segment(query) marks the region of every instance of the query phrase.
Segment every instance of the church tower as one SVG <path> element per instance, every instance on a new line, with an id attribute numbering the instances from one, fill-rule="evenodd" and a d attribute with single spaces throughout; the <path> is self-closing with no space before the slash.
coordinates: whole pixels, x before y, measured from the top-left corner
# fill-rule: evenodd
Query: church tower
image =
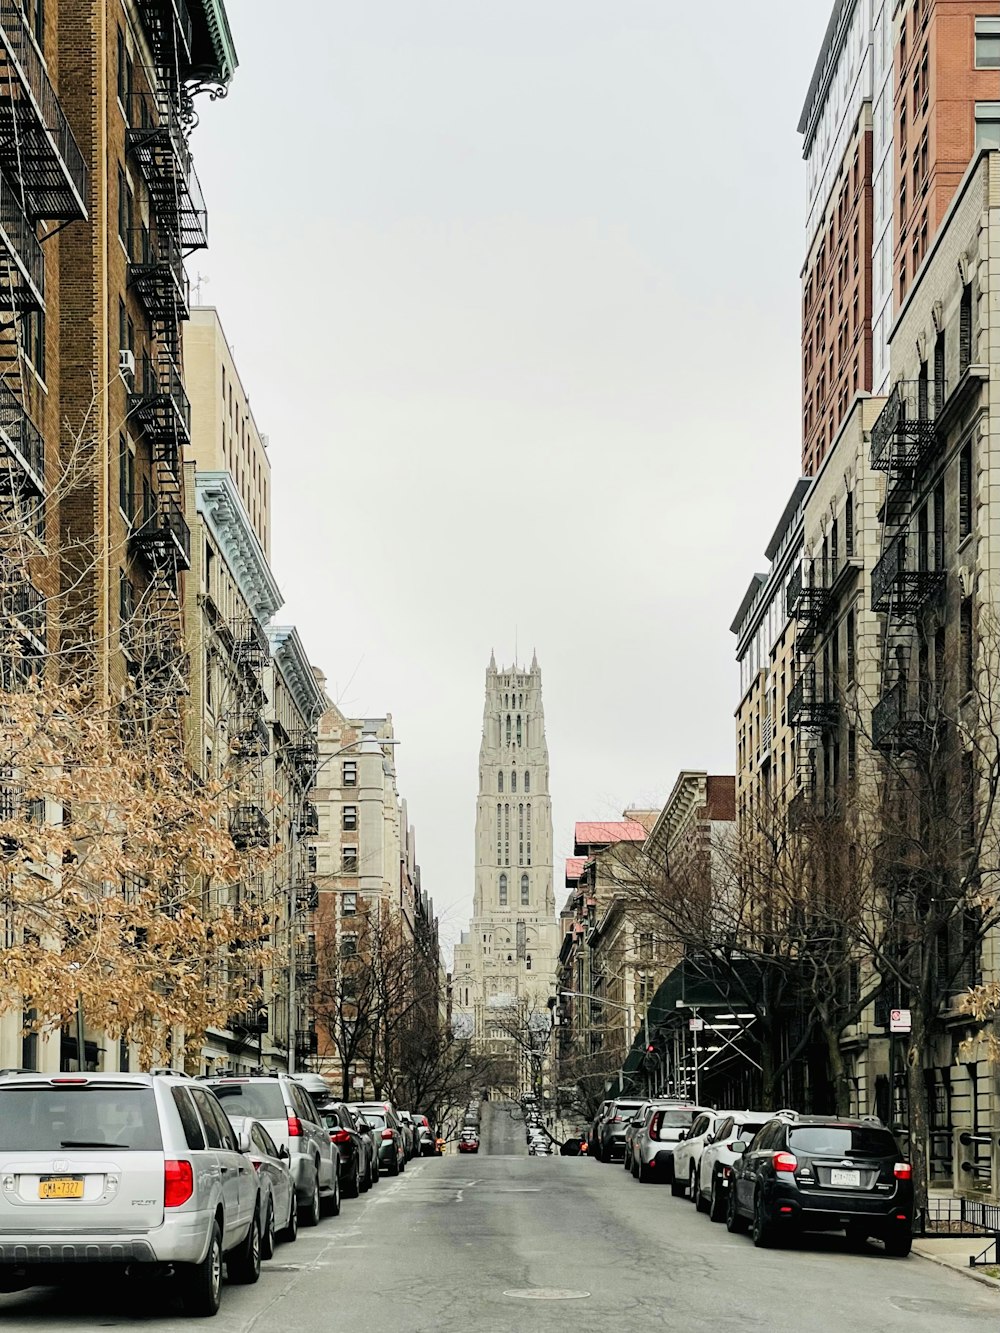
<path id="1" fill-rule="evenodd" d="M 548 1026 L 547 1000 L 554 992 L 558 945 L 553 878 L 553 843 L 548 754 L 545 732 L 541 672 L 535 657 L 527 670 L 519 666 L 498 668 L 492 655 L 487 671 L 476 812 L 474 903 L 472 921 L 456 947 L 453 977 L 453 1010 L 456 1034 L 503 1045 L 512 1026 L 527 1021 L 534 1027 Z"/>

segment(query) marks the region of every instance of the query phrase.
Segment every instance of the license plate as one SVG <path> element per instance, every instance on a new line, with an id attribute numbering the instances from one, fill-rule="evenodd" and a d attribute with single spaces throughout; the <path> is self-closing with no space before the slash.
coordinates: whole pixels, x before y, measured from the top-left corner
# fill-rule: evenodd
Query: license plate
<path id="1" fill-rule="evenodd" d="M 82 1177 L 52 1177 L 39 1181 L 39 1199 L 47 1199 L 82 1198 L 84 1193 L 84 1181 Z"/>
<path id="2" fill-rule="evenodd" d="M 860 1186 L 861 1182 L 861 1174 L 859 1170 L 853 1170 L 831 1169 L 830 1174 L 830 1184 L 833 1186 L 856 1187 Z"/>

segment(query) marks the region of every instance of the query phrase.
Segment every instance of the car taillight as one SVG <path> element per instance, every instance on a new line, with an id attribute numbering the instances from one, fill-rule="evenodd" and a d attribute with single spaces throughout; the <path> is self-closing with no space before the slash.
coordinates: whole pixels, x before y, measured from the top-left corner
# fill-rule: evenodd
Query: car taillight
<path id="1" fill-rule="evenodd" d="M 386 1128 L 381 1131 L 381 1140 L 393 1140 L 393 1132 L 390 1128 Z"/>
<path id="2" fill-rule="evenodd" d="M 351 1142 L 351 1134 L 347 1131 L 342 1129 L 331 1134 L 331 1141 L 336 1144 L 343 1144 Z"/>
<path id="3" fill-rule="evenodd" d="M 912 1167 L 910 1163 L 906 1162 L 895 1163 L 894 1170 L 894 1175 L 896 1179 L 903 1180 L 912 1180 Z"/>
<path id="4" fill-rule="evenodd" d="M 773 1164 L 775 1171 L 784 1172 L 795 1172 L 797 1168 L 797 1159 L 793 1154 L 786 1152 L 779 1152 L 774 1155 Z"/>
<path id="5" fill-rule="evenodd" d="M 287 1130 L 289 1137 L 302 1137 L 302 1127 L 300 1119 L 294 1116 L 289 1116 L 287 1120 Z"/>
<path id="6" fill-rule="evenodd" d="M 179 1207 L 193 1196 L 193 1171 L 191 1163 L 185 1160 L 164 1160 L 164 1207 Z"/>
<path id="7" fill-rule="evenodd" d="M 655 1139 L 659 1136 L 660 1128 L 662 1122 L 663 1116 L 662 1112 L 656 1112 L 654 1115 L 650 1125 L 650 1137 Z"/>
<path id="8" fill-rule="evenodd" d="M 618 1115 L 613 1117 L 613 1123 L 621 1123 L 622 1117 Z"/>

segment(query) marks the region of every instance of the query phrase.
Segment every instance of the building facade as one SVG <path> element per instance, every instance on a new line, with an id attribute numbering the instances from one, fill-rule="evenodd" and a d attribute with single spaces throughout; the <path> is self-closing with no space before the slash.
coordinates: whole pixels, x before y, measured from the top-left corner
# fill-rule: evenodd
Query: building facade
<path id="1" fill-rule="evenodd" d="M 527 670 L 517 666 L 498 668 L 492 656 L 487 673 L 476 815 L 474 905 L 470 926 L 455 949 L 453 983 L 453 1020 L 455 1031 L 503 1054 L 516 1050 L 524 1029 L 547 1040 L 550 1023 L 548 1000 L 553 993 L 558 946 L 553 881 L 553 851 L 548 751 L 545 734 L 541 671 L 535 658 Z"/>

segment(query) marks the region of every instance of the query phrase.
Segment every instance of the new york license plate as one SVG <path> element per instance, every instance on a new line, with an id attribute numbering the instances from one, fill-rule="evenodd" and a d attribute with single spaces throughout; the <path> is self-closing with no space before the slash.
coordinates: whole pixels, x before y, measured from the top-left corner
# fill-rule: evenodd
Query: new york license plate
<path id="1" fill-rule="evenodd" d="M 859 1170 L 830 1169 L 830 1182 L 831 1186 L 858 1187 L 861 1183 L 861 1174 Z"/>
<path id="2" fill-rule="evenodd" d="M 51 1177 L 41 1179 L 39 1183 L 39 1199 L 47 1199 L 82 1198 L 84 1193 L 84 1181 L 82 1177 Z"/>

